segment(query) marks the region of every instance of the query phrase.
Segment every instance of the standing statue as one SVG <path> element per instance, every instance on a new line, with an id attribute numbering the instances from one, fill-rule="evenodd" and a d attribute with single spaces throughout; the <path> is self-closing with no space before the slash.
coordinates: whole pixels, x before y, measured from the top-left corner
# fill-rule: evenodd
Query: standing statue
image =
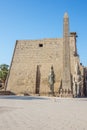
<path id="1" fill-rule="evenodd" d="M 76 97 L 77 93 L 77 87 L 76 78 L 75 80 L 76 76 L 73 76 L 73 96 Z"/>
<path id="2" fill-rule="evenodd" d="M 75 69 L 75 73 L 77 76 L 80 72 L 78 63 L 76 63 Z"/>
<path id="3" fill-rule="evenodd" d="M 80 96 L 82 92 L 81 93 L 82 89 L 81 91 L 82 85 L 82 80 L 81 75 L 75 75 L 75 77 L 73 77 L 73 96 L 76 97 Z"/>
<path id="4" fill-rule="evenodd" d="M 79 68 L 78 64 L 76 64 L 75 71 L 75 75 L 73 77 L 73 96 L 76 97 L 80 96 L 82 92 L 81 93 L 82 89 L 81 91 L 82 85 L 82 78 Z"/>
<path id="5" fill-rule="evenodd" d="M 55 80 L 55 76 L 53 68 L 53 66 L 51 66 L 50 75 L 49 73 L 48 80 L 50 88 L 51 94 L 54 94 L 54 86 Z"/>

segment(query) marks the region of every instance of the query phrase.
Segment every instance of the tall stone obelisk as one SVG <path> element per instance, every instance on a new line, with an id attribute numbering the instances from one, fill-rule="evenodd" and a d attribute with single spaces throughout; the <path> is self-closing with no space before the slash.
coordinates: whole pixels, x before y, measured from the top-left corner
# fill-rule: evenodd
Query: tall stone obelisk
<path id="1" fill-rule="evenodd" d="M 69 37 L 69 18 L 67 13 L 64 14 L 64 18 L 63 21 L 64 19 L 63 24 L 63 70 L 62 83 L 62 87 L 65 91 L 65 88 L 67 90 L 71 90 L 71 79 L 70 64 L 70 52 Z"/>

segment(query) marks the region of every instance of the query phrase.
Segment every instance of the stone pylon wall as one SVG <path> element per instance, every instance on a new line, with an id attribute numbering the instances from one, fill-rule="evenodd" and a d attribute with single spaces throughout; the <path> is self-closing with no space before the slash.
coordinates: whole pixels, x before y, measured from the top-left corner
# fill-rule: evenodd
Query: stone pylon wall
<path id="1" fill-rule="evenodd" d="M 10 71 L 7 82 L 7 90 L 9 90 L 12 92 L 17 94 L 22 93 L 30 93 L 28 94 L 34 93 L 32 94 L 36 93 L 36 80 L 37 66 L 39 66 L 40 76 L 40 84 L 39 93 L 46 94 L 50 92 L 50 90 L 48 82 L 48 74 L 49 76 L 51 66 L 53 65 L 54 72 L 55 74 L 55 78 L 54 91 L 57 92 L 58 92 L 61 85 L 61 82 L 63 70 L 63 39 L 44 39 L 42 40 L 21 40 L 16 42 L 16 46 L 15 47 L 12 61 L 10 69 Z M 71 73 L 73 76 L 75 69 L 75 62 L 80 60 L 79 59 L 79 58 L 76 59 L 73 52 L 75 51 L 75 39 L 73 34 L 69 39 L 70 45 L 70 59 Z"/>
<path id="2" fill-rule="evenodd" d="M 36 87 L 36 76 L 37 66 L 39 66 L 40 72 L 40 93 L 48 93 L 50 90 L 48 83 L 48 74 L 49 76 L 51 66 L 53 65 L 55 75 L 55 79 L 56 81 L 54 87 L 55 89 L 53 90 L 58 91 L 59 86 L 60 88 L 62 70 L 63 66 L 62 67 L 63 60 L 62 56 L 63 57 L 62 53 L 63 49 L 63 40 L 61 39 L 46 39 L 42 40 L 35 40 L 17 41 L 14 53 L 12 62 L 8 79 L 7 86 L 7 90 L 10 90 L 15 93 L 22 93 L 26 92 L 31 93 L 35 93 Z"/>

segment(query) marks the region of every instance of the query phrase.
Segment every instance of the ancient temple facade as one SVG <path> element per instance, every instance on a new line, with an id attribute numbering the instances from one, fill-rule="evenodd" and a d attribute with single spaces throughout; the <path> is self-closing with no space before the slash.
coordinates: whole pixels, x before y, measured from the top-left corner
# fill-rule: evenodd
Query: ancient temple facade
<path id="1" fill-rule="evenodd" d="M 69 17 L 67 13 L 64 14 L 63 23 L 63 38 L 42 39 L 40 40 L 17 40 L 15 46 L 9 73 L 6 83 L 6 90 L 8 90 L 15 94 L 27 94 L 29 95 L 33 94 L 46 95 L 52 94 L 56 96 L 65 96 L 63 97 L 71 96 L 75 96 L 73 97 L 80 96 L 84 96 L 84 87 L 83 83 L 84 79 L 84 68 L 80 63 L 80 61 L 78 53 L 77 54 L 76 39 L 77 35 L 76 32 L 69 32 Z"/>

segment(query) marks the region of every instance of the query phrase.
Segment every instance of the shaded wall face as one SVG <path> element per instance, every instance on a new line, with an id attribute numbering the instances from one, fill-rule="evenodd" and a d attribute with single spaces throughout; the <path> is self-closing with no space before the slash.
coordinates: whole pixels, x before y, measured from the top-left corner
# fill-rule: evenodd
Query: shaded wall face
<path id="1" fill-rule="evenodd" d="M 63 39 L 46 39 L 42 40 L 33 40 L 21 41 L 17 41 L 17 44 L 15 49 L 12 63 L 10 73 L 8 80 L 7 87 L 8 90 L 10 90 L 15 93 L 35 93 L 36 91 L 36 83 L 37 77 L 36 79 L 37 71 L 37 66 L 39 66 L 39 79 L 37 80 L 41 80 L 39 82 L 40 87 L 39 90 L 40 93 L 46 93 L 50 91 L 49 85 L 48 82 L 48 76 L 50 72 L 51 67 L 53 64 L 53 67 L 55 75 L 55 80 L 54 91 L 58 91 L 58 89 L 60 86 L 62 73 L 63 63 Z"/>

